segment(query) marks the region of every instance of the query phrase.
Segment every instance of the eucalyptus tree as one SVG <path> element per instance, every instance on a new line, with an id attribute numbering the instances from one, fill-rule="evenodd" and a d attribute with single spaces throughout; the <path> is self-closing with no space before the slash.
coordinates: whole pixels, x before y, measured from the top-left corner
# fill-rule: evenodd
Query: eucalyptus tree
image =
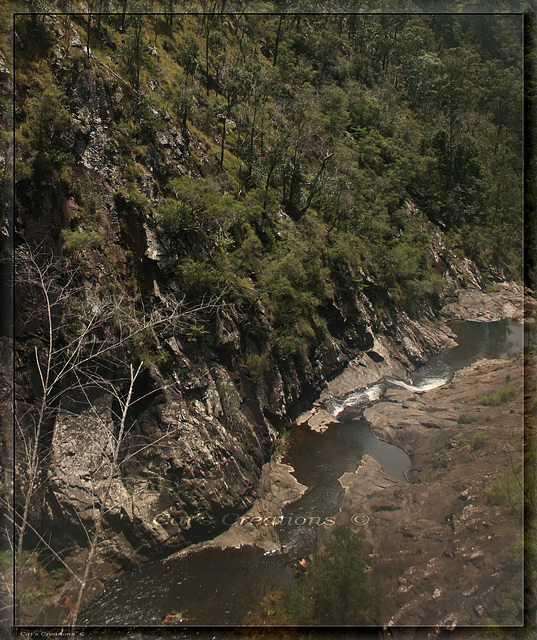
<path id="1" fill-rule="evenodd" d="M 192 85 L 194 81 L 195 73 L 198 66 L 199 45 L 194 36 L 190 33 L 186 33 L 181 40 L 179 58 L 179 62 L 183 71 L 183 82 L 176 88 L 175 99 L 175 103 L 178 110 L 184 134 L 186 133 L 187 121 L 194 104 L 194 98 Z"/>
<path id="2" fill-rule="evenodd" d="M 144 39 L 143 34 L 147 16 L 143 14 L 148 11 L 148 5 L 144 2 L 138 1 L 129 4 L 130 11 L 127 15 L 127 20 L 123 23 L 121 31 L 125 32 L 120 49 L 120 54 L 131 85 L 134 91 L 138 92 L 140 88 L 140 74 L 143 67 L 149 66 L 151 58 L 148 52 L 147 43 Z"/>
<path id="3" fill-rule="evenodd" d="M 222 70 L 222 85 L 221 89 L 226 102 L 224 111 L 220 116 L 222 124 L 220 159 L 220 166 L 224 164 L 224 154 L 227 130 L 227 124 L 231 119 L 234 108 L 240 103 L 247 99 L 248 88 L 248 76 L 246 70 L 241 66 L 236 65 L 233 63 L 226 63 Z"/>

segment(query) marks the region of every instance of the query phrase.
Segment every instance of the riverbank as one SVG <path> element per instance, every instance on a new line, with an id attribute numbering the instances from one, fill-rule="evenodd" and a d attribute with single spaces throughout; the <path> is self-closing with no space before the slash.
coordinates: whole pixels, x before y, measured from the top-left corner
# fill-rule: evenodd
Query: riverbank
<path id="1" fill-rule="evenodd" d="M 284 505 L 298 499 L 307 489 L 297 481 L 290 466 L 281 464 L 277 455 L 264 467 L 253 506 L 226 531 L 213 539 L 189 546 L 168 559 L 210 547 L 222 548 L 254 545 L 266 552 L 279 550 L 280 542 L 274 526 L 264 520 L 277 521 Z M 438 351 L 441 347 L 454 344 L 452 332 L 442 324 L 426 321 L 420 324 L 408 319 L 407 328 L 412 326 L 412 337 L 400 336 L 398 347 L 395 340 L 390 342 L 384 337 L 375 337 L 372 348 L 362 354 L 339 376 L 329 383 L 322 396 L 325 400 L 328 391 L 341 395 L 357 387 L 372 384 L 384 376 L 395 376 L 404 378 L 411 362 L 408 357 L 415 345 L 419 345 L 414 354 L 422 356 L 427 351 Z M 378 420 L 374 432 L 379 438 L 396 444 L 412 457 L 414 467 L 408 478 L 417 485 L 425 481 L 420 476 L 420 463 L 426 471 L 426 479 L 431 474 L 419 459 L 420 454 L 425 459 L 434 452 L 435 440 L 423 439 L 427 447 L 420 452 L 417 447 L 422 435 L 411 424 L 417 420 L 416 415 L 407 414 L 407 424 L 395 433 L 382 432 L 382 424 Z M 366 472 L 372 481 L 362 478 L 364 488 L 370 487 L 383 492 L 378 496 L 381 506 L 386 501 L 390 487 L 394 486 L 394 481 L 383 477 L 382 471 L 374 461 L 364 456 L 357 477 Z M 385 395 L 388 405 L 406 410 L 418 407 L 419 399 L 428 397 L 401 389 L 389 389 Z M 329 422 L 337 422 L 334 417 L 323 409 L 320 401 L 301 419 L 311 428 L 323 430 Z M 453 409 L 449 415 L 449 407 L 444 407 L 446 414 L 436 427 L 450 426 L 459 418 Z M 62 605 L 57 601 L 60 594 L 48 605 L 55 617 L 60 615 Z M 35 611 L 35 619 L 42 620 L 41 605 L 30 605 Z M 225 513 L 226 525 L 230 524 L 233 514 Z M 345 474 L 342 479 L 342 486 L 349 479 L 353 474 Z M 422 422 L 431 422 L 431 415 L 423 417 Z M 388 507 L 380 511 L 396 511 L 395 507 Z M 424 426 L 432 431 L 439 432 L 438 428 Z M 398 432 L 406 437 L 395 438 Z M 351 484 L 347 495 L 352 496 Z M 389 530 L 382 535 L 389 535 Z"/>
<path id="2" fill-rule="evenodd" d="M 299 499 L 308 488 L 303 485 L 292 475 L 293 469 L 290 465 L 284 464 L 279 461 L 280 456 L 277 452 L 271 461 L 264 465 L 259 484 L 257 497 L 251 509 L 244 514 L 225 514 L 226 522 L 230 523 L 235 519 L 231 527 L 215 538 L 192 545 L 167 558 L 170 560 L 186 554 L 208 548 L 215 548 L 238 547 L 245 545 L 254 545 L 268 552 L 280 550 L 280 542 L 275 528 L 272 522 L 277 522 L 282 514 L 282 510 L 286 505 Z"/>
<path id="3" fill-rule="evenodd" d="M 414 352 L 424 358 L 425 352 L 436 352 L 456 345 L 456 335 L 447 325 L 424 319 L 419 323 L 407 317 L 405 323 L 408 335 L 392 343 L 384 336 L 376 336 L 372 348 L 351 361 L 342 373 L 328 382 L 319 399 L 310 410 L 300 415 L 296 422 L 320 433 L 339 421 L 323 407 L 323 402 L 331 395 L 341 396 L 355 389 L 370 385 L 387 376 L 405 379 L 412 366 L 407 354 Z M 436 391 L 442 395 L 456 388 L 455 395 L 461 393 L 459 386 L 460 371 L 451 382 L 440 389 L 427 392 L 390 389 L 384 394 L 389 403 L 380 403 L 366 410 L 365 417 L 371 421 L 374 433 L 380 439 L 398 446 L 410 456 L 414 465 L 408 474 L 410 481 L 419 481 L 420 469 L 436 464 L 437 454 L 432 452 L 440 428 L 452 427 L 458 418 L 457 402 L 446 401 L 446 405 L 441 407 L 443 414 L 435 413 L 435 428 L 427 404 Z M 275 453 L 271 461 L 264 466 L 255 502 L 250 510 L 239 518 L 230 528 L 215 538 L 191 545 L 174 554 L 172 558 L 206 548 L 221 548 L 254 545 L 266 551 L 274 551 L 281 548 L 275 527 L 266 523 L 266 519 L 277 520 L 284 506 L 300 498 L 307 489 L 294 478 L 292 466 L 281 464 L 281 454 Z M 505 312 L 505 317 L 523 316 L 523 291 L 517 283 L 509 283 L 487 292 L 471 287 L 459 291 L 459 299 L 443 311 L 445 317 L 457 318 L 462 314 L 476 318 L 495 317 Z M 366 455 L 357 473 L 364 467 L 363 473 L 377 467 L 383 475 L 379 464 Z M 390 428 L 396 412 L 405 413 L 397 429 Z M 431 441 L 421 433 L 422 425 L 430 425 L 422 428 L 430 429 Z M 472 312 L 471 300 L 479 310 Z M 499 361 L 497 366 L 501 367 L 506 361 Z"/>
<path id="4" fill-rule="evenodd" d="M 499 360 L 481 361 L 456 373 L 450 383 L 426 392 L 389 391 L 385 401 L 366 409 L 365 414 L 376 436 L 403 448 L 411 458 L 414 467 L 407 473 L 408 483 L 398 482 L 387 476 L 376 461 L 366 455 L 355 473 L 346 473 L 340 479 L 346 495 L 335 522 L 361 532 L 370 551 L 372 584 L 383 594 L 381 619 L 384 624 L 400 626 L 409 625 L 443 626 L 482 625 L 496 619 L 505 589 L 511 588 L 521 567 L 512 561 L 521 548 L 522 512 L 521 476 L 523 425 L 523 361 L 518 358 L 511 361 Z M 514 590 L 522 604 L 522 578 Z M 320 545 L 331 528 L 326 527 L 319 532 Z M 484 406 L 488 398 L 499 406 Z"/>

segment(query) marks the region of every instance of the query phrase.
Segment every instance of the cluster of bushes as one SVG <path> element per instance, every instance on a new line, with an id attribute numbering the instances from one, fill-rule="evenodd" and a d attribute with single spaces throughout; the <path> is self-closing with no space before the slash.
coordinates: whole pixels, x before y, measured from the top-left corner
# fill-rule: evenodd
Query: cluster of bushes
<path id="1" fill-rule="evenodd" d="M 380 611 L 380 595 L 370 586 L 367 575 L 367 555 L 363 548 L 361 537 L 344 527 L 339 526 L 334 529 L 323 550 L 316 554 L 306 566 L 306 571 L 299 576 L 296 588 L 267 594 L 246 617 L 244 623 L 250 625 L 327 625 L 372 626 L 377 624 Z"/>
<path id="2" fill-rule="evenodd" d="M 508 385 L 503 387 L 497 391 L 490 394 L 484 394 L 478 397 L 477 402 L 484 406 L 493 406 L 495 407 L 500 406 L 517 397 L 520 393 L 520 389 L 515 385 Z"/>

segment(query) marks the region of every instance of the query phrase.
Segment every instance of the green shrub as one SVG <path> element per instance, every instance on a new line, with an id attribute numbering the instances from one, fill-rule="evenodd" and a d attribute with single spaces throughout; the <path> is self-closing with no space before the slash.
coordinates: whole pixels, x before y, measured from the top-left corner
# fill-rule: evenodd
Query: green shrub
<path id="1" fill-rule="evenodd" d="M 225 282 L 225 275 L 215 268 L 211 267 L 202 261 L 188 258 L 176 268 L 176 272 L 183 289 L 189 296 L 195 299 L 199 299 L 206 295 L 220 293 Z"/>
<path id="2" fill-rule="evenodd" d="M 474 451 L 480 449 L 484 446 L 486 441 L 486 437 L 485 433 L 481 431 L 476 431 L 478 432 L 475 432 L 471 442 L 471 446 Z"/>
<path id="3" fill-rule="evenodd" d="M 16 161 L 15 166 L 15 181 L 17 182 L 25 180 L 30 178 L 32 174 L 32 167 L 27 164 L 26 162 L 22 161 Z"/>
<path id="4" fill-rule="evenodd" d="M 34 604 L 45 598 L 49 597 L 61 586 L 68 580 L 70 574 L 67 569 L 63 568 L 54 569 L 49 572 L 38 563 L 36 571 L 37 583 L 21 594 L 21 603 L 25 605 Z"/>
<path id="5" fill-rule="evenodd" d="M 186 332 L 186 337 L 189 342 L 197 342 L 202 339 L 202 337 L 211 333 L 207 329 L 204 324 L 192 324 Z"/>
<path id="6" fill-rule="evenodd" d="M 145 195 L 141 193 L 137 186 L 131 182 L 127 183 L 128 198 L 129 202 L 134 205 L 139 209 L 145 210 L 149 210 L 151 205 L 149 200 Z"/>
<path id="7" fill-rule="evenodd" d="M 28 115 L 27 120 L 30 140 L 35 149 L 49 153 L 60 150 L 66 141 L 70 124 L 70 113 L 61 107 L 61 101 L 62 95 L 60 89 L 54 85 L 49 85 L 38 97 L 30 98 L 27 102 Z"/>
<path id="8" fill-rule="evenodd" d="M 197 229 L 206 233 L 224 233 L 233 225 L 247 220 L 250 213 L 250 208 L 245 206 L 228 195 L 222 195 L 217 184 L 212 180 L 205 178 L 193 179 L 187 176 L 183 176 L 170 181 L 167 186 L 169 191 L 174 197 L 167 200 L 167 206 L 174 204 L 176 208 L 176 214 L 180 220 L 193 220 Z M 167 224 L 172 225 L 174 219 L 169 219 Z"/>
<path id="9" fill-rule="evenodd" d="M 284 600 L 284 608 L 292 619 L 298 624 L 345 625 L 365 625 L 378 623 L 379 606 L 379 594 L 373 590 L 368 581 L 366 572 L 367 556 L 363 548 L 360 536 L 343 527 L 335 527 L 323 551 L 315 555 L 306 572 L 299 577 L 298 592 L 287 592 L 287 596 Z"/>
<path id="10" fill-rule="evenodd" d="M 21 566 L 25 568 L 31 568 L 35 573 L 36 580 L 34 585 L 25 590 L 21 594 L 21 603 L 24 605 L 34 604 L 42 599 L 50 596 L 69 579 L 69 571 L 64 567 L 56 568 L 49 570 L 39 561 L 38 556 L 36 552 L 24 552 L 21 562 Z"/>
<path id="11" fill-rule="evenodd" d="M 136 182 L 137 178 L 143 174 L 143 167 L 138 163 L 128 159 L 127 164 L 125 169 L 124 174 L 125 179 L 129 182 Z"/>
<path id="12" fill-rule="evenodd" d="M 459 415 L 458 420 L 457 419 L 458 424 L 470 424 L 476 421 L 476 417 L 473 414 L 464 412 Z"/>
<path id="13" fill-rule="evenodd" d="M 514 385 L 510 385 L 500 389 L 497 391 L 490 394 L 485 394 L 477 398 L 478 403 L 484 406 L 500 406 L 516 397 L 519 393 L 519 389 Z"/>
<path id="14" fill-rule="evenodd" d="M 141 361 L 148 367 L 154 366 L 161 369 L 167 365 L 172 359 L 172 354 L 171 350 L 164 346 L 158 344 L 155 335 L 151 329 L 147 329 L 135 335 L 130 343 L 137 360 Z"/>
<path id="15" fill-rule="evenodd" d="M 105 240 L 103 235 L 101 232 L 93 230 L 86 231 L 78 230 L 73 231 L 64 229 L 62 232 L 62 237 L 64 244 L 64 249 L 67 253 L 75 255 L 91 249 L 93 249 L 104 246 Z"/>
<path id="16" fill-rule="evenodd" d="M 270 353 L 265 353 L 260 355 L 253 354 L 247 357 L 246 364 L 252 378 L 255 384 L 259 384 L 270 369 Z"/>
<path id="17" fill-rule="evenodd" d="M 70 172 L 71 184 L 71 190 L 76 203 L 79 207 L 81 221 L 88 223 L 88 226 L 92 226 L 98 221 L 102 207 L 102 195 L 97 184 L 93 181 L 89 175 L 83 174 L 72 181 L 72 168 Z M 67 170 L 63 169 L 61 173 L 68 174 Z"/>
<path id="18" fill-rule="evenodd" d="M 180 206 L 177 202 L 170 198 L 168 198 L 165 204 L 159 207 L 157 211 L 159 221 L 163 228 L 169 233 L 192 230 L 195 229 L 196 220 L 191 211 Z"/>
<path id="19" fill-rule="evenodd" d="M 279 454 L 283 457 L 287 452 L 290 446 L 291 442 L 291 431 L 286 431 L 281 433 L 277 441 L 276 448 Z"/>
<path id="20" fill-rule="evenodd" d="M 274 341 L 273 351 L 278 359 L 282 364 L 288 364 L 292 361 L 294 357 L 300 354 L 305 355 L 306 345 L 297 337 L 293 335 L 280 333 Z"/>
<path id="21" fill-rule="evenodd" d="M 528 541 L 519 534 L 510 548 L 502 564 L 502 580 L 497 594 L 487 608 L 487 612 L 496 624 L 504 626 L 515 626 L 520 625 L 523 619 L 524 605 L 524 575 L 523 571 L 524 565 L 524 550 Z"/>
<path id="22" fill-rule="evenodd" d="M 522 508 L 523 502 L 522 476 L 521 467 L 515 471 L 494 480 L 484 491 L 487 501 L 496 506 L 506 507 L 516 513 L 520 513 Z"/>
<path id="23" fill-rule="evenodd" d="M 3 571 L 9 568 L 13 565 L 13 552 L 10 550 L 0 551 L 0 571 Z"/>
<path id="24" fill-rule="evenodd" d="M 270 591 L 262 598 L 246 616 L 243 621 L 243 624 L 252 627 L 283 626 L 294 626 L 294 621 L 285 610 L 285 601 L 287 594 L 283 591 Z M 282 638 L 287 638 L 288 636 L 281 635 Z"/>

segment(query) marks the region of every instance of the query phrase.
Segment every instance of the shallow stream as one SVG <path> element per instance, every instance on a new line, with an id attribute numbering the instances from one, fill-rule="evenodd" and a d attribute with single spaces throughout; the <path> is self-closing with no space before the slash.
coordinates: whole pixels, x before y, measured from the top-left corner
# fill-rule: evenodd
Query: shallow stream
<path id="1" fill-rule="evenodd" d="M 283 587 L 294 582 L 296 558 L 312 553 L 315 549 L 316 523 L 336 515 L 345 494 L 337 479 L 344 473 L 357 468 L 364 453 L 369 454 L 381 464 L 388 475 L 406 483 L 404 472 L 411 467 L 411 461 L 401 449 L 375 438 L 361 412 L 365 407 L 380 400 L 387 388 L 402 387 L 412 390 L 428 389 L 445 383 L 455 371 L 483 358 L 510 358 L 522 353 L 524 340 L 522 323 L 507 321 L 492 323 L 462 321 L 449 324 L 457 335 L 458 346 L 434 356 L 410 376 L 411 383 L 387 378 L 365 389 L 355 391 L 342 398 L 332 398 L 325 406 L 339 421 L 322 433 L 312 431 L 306 426 L 293 426 L 288 453 L 283 461 L 293 466 L 296 478 L 309 488 L 302 498 L 284 509 L 285 522 L 277 528 L 283 552 L 266 554 L 258 548 L 222 549 L 210 548 L 167 561 L 154 562 L 120 577 L 81 616 L 80 624 L 96 626 L 159 626 L 167 615 L 183 613 L 181 625 L 238 625 L 256 602 L 269 590 Z"/>

